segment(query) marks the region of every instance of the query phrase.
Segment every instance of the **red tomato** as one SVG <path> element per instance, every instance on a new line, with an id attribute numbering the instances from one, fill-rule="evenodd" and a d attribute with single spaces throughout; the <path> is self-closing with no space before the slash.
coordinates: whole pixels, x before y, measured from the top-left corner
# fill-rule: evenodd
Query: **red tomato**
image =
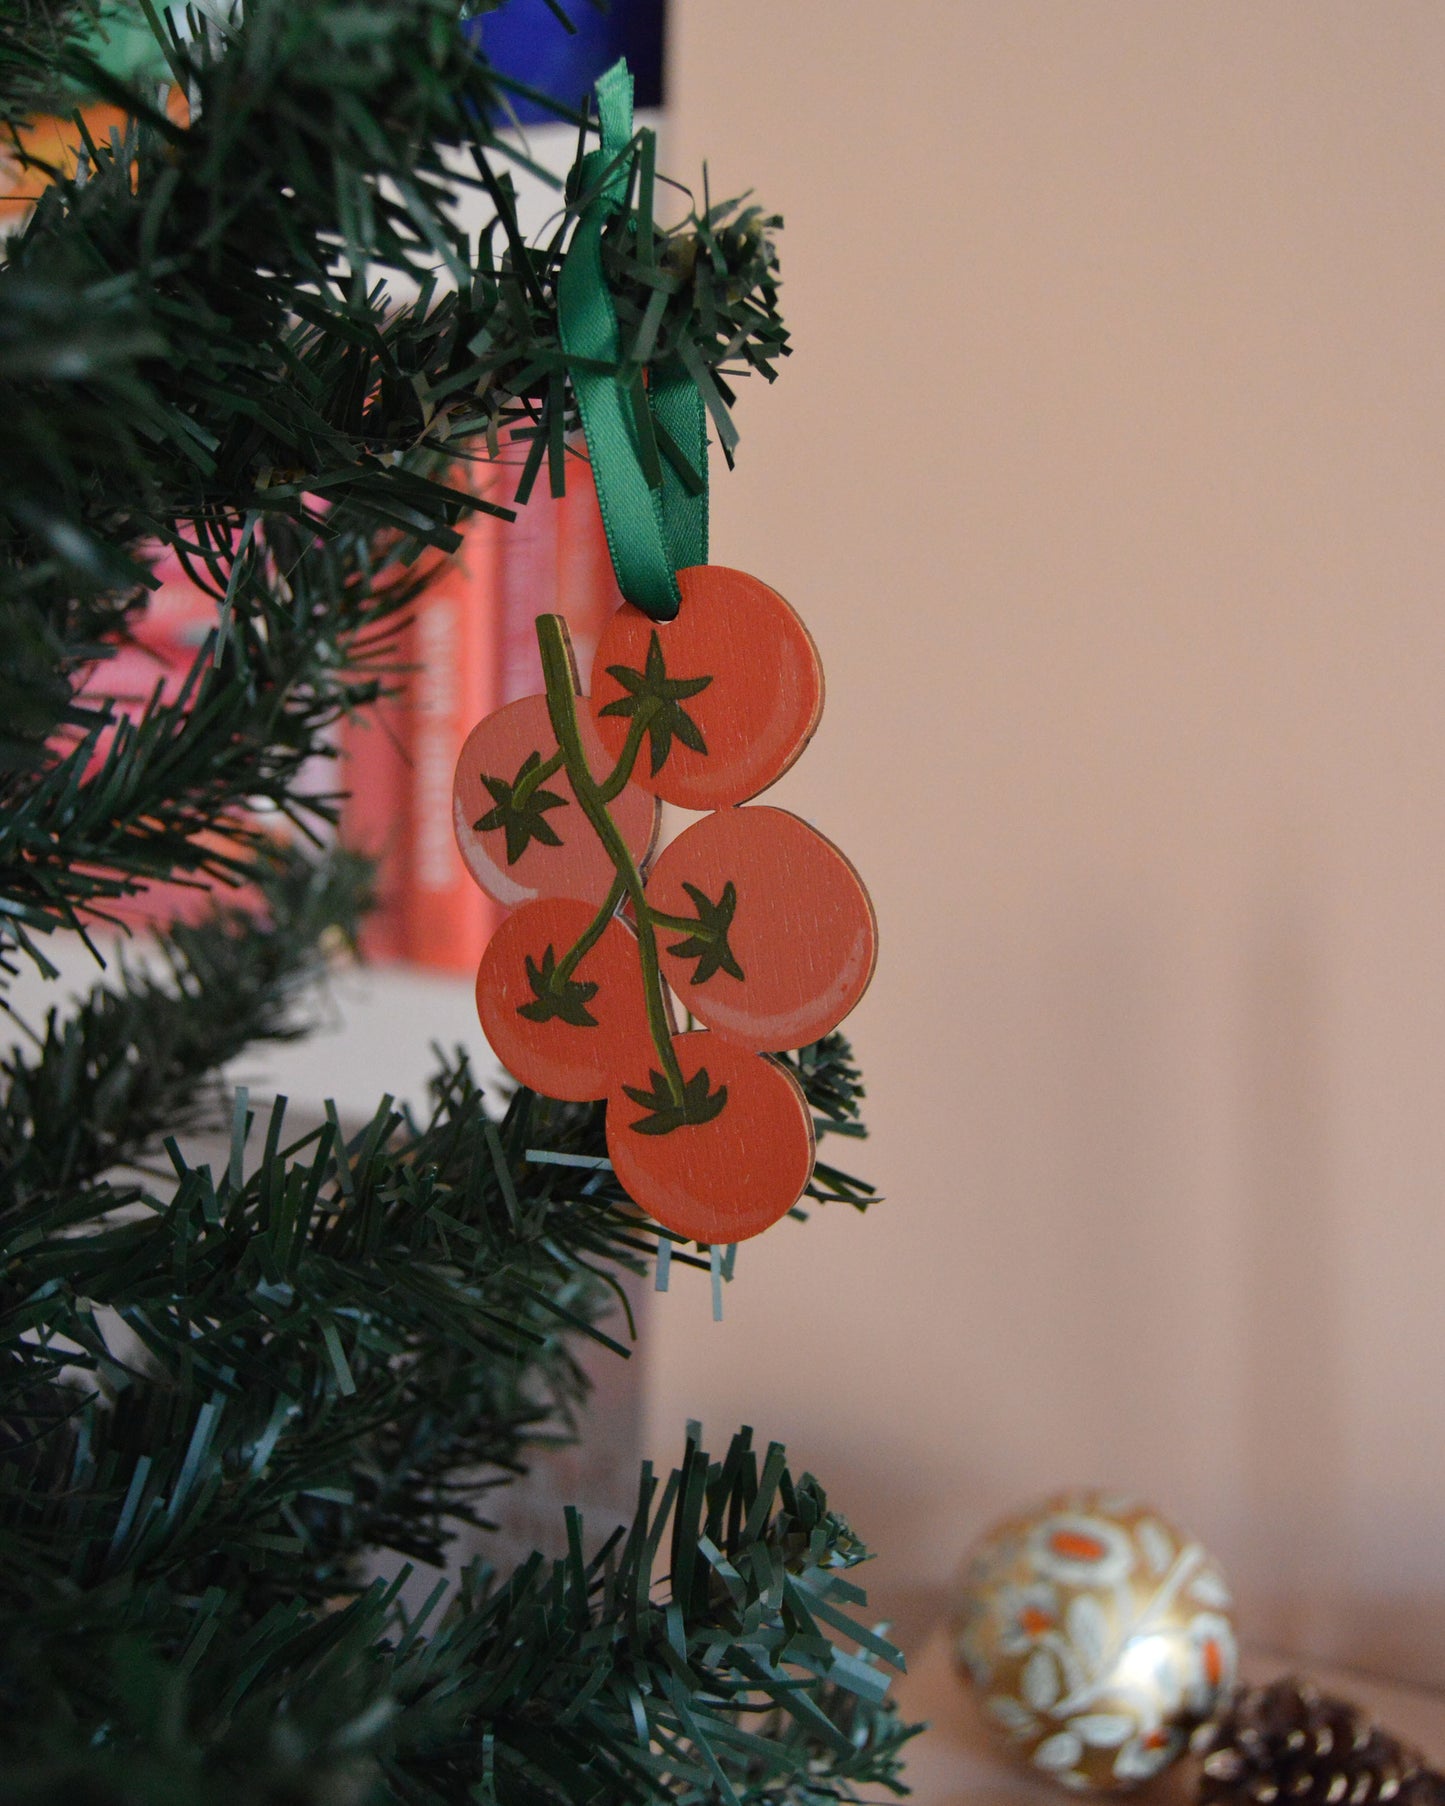
<path id="1" fill-rule="evenodd" d="M 661 853 L 645 889 L 650 909 L 699 924 L 696 931 L 658 925 L 660 961 L 669 984 L 692 1014 L 716 1033 L 753 1050 L 779 1051 L 800 1047 L 825 1035 L 853 1008 L 870 982 L 876 958 L 877 930 L 870 899 L 854 868 L 839 850 L 802 820 L 781 809 L 761 805 L 717 811 L 690 826 Z"/>
<path id="2" fill-rule="evenodd" d="M 709 1099 L 710 1119 L 649 1134 L 644 1126 L 659 1116 L 654 1104 L 637 1098 L 658 1090 L 656 1052 L 636 1056 L 615 1080 L 609 1093 L 606 1120 L 607 1145 L 618 1178 L 633 1200 L 665 1227 L 699 1242 L 726 1244 L 756 1235 L 784 1216 L 798 1200 L 812 1175 L 815 1133 L 802 1089 L 782 1065 L 699 1030 L 672 1039 L 684 1078 Z"/>
<path id="3" fill-rule="evenodd" d="M 631 605 L 621 606 L 604 631 L 593 663 L 591 704 L 599 735 L 614 759 L 620 754 L 635 720 L 644 709 L 649 726 L 631 775 L 634 784 L 684 808 L 703 810 L 744 802 L 774 782 L 796 760 L 817 727 L 823 704 L 823 677 L 817 651 L 801 619 L 782 597 L 752 576 L 710 564 L 680 570 L 681 609 L 674 621 L 659 624 Z"/>
<path id="4" fill-rule="evenodd" d="M 453 796 L 454 827 L 462 856 L 477 884 L 508 909 L 540 897 L 563 896 L 600 905 L 613 883 L 615 868 L 576 799 L 564 768 L 533 785 L 522 808 L 508 808 L 513 792 L 524 789 L 529 761 L 543 765 L 558 752 L 544 695 L 534 695 L 509 704 L 482 719 L 465 740 L 456 767 Z M 609 805 L 611 816 L 639 867 L 644 866 L 654 844 L 660 810 L 655 800 L 630 784 Z M 579 699 L 579 721 L 584 749 L 593 775 L 605 776 L 613 764 L 588 720 L 585 699 Z"/>
<path id="5" fill-rule="evenodd" d="M 634 936 L 616 917 L 574 968 L 571 984 L 557 983 L 553 974 L 596 917 L 593 908 L 572 899 L 550 898 L 529 903 L 503 921 L 485 948 L 476 983 L 477 1012 L 490 1047 L 518 1081 L 545 1096 L 570 1101 L 598 1100 L 607 1095 L 619 1070 L 634 1070 L 653 1050 L 645 1011 L 641 968 Z"/>

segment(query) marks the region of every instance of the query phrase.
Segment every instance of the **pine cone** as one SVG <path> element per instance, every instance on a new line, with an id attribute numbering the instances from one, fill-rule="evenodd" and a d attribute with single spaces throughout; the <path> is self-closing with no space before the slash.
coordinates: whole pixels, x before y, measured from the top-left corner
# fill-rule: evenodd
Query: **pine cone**
<path id="1" fill-rule="evenodd" d="M 1396 1806 L 1445 1806 L 1445 1778 L 1425 1766 L 1421 1753 L 1384 1732 L 1351 1703 L 1323 1695 L 1306 1683 L 1289 1677 L 1263 1687 L 1238 1689 L 1215 1720 L 1195 1735 L 1194 1748 L 1204 1757 L 1199 1796 L 1203 1806 L 1216 1802 L 1288 1806 L 1364 1806 L 1368 1802 L 1394 1802 Z"/>

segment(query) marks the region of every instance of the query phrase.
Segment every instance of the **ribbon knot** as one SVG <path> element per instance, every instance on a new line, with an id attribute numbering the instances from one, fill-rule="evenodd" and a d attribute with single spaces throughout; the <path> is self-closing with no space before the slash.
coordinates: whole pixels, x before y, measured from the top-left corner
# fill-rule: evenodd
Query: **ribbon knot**
<path id="1" fill-rule="evenodd" d="M 652 133 L 633 131 L 633 81 L 624 61 L 619 61 L 596 82 L 601 145 L 576 163 L 570 198 L 580 215 L 558 279 L 559 329 L 590 455 L 611 561 L 623 596 L 656 621 L 672 620 L 681 606 L 676 571 L 708 560 L 707 438 L 704 403 L 696 385 L 675 356 L 648 366 L 635 338 L 632 355 L 624 357 L 619 323 L 603 267 L 602 244 L 606 223 L 627 205 L 634 166 L 638 166 L 641 197 L 637 251 L 644 260 L 652 255 Z"/>

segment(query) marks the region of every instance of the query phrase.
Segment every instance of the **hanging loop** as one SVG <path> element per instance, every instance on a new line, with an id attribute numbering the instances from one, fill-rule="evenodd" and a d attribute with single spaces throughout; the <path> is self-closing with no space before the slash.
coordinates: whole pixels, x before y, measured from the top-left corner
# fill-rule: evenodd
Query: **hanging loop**
<path id="1" fill-rule="evenodd" d="M 559 332 L 582 419 L 614 571 L 623 596 L 656 621 L 672 620 L 681 606 L 676 571 L 708 561 L 707 418 L 697 386 L 675 358 L 652 368 L 645 382 L 641 366 L 623 360 L 620 327 L 603 268 L 602 243 L 606 223 L 627 204 L 633 164 L 641 151 L 648 196 L 644 254 L 650 251 L 651 133 L 633 133 L 633 81 L 622 59 L 595 84 L 602 144 L 575 165 L 571 198 L 580 215 L 558 279 Z"/>

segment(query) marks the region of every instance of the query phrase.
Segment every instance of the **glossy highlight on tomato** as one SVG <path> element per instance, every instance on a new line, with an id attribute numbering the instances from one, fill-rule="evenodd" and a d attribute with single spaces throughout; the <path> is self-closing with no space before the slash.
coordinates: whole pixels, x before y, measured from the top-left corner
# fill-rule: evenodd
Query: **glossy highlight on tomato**
<path id="1" fill-rule="evenodd" d="M 591 706 L 597 733 L 613 757 L 619 756 L 641 708 L 649 708 L 654 726 L 633 771 L 632 783 L 672 803 L 698 811 L 728 806 L 754 797 L 783 774 L 805 748 L 821 716 L 824 694 L 822 669 L 814 643 L 799 616 L 778 593 L 748 574 L 707 564 L 678 571 L 681 608 L 673 622 L 657 623 L 630 604 L 619 609 L 604 631 L 592 665 Z"/>
<path id="2" fill-rule="evenodd" d="M 850 862 L 831 842 L 794 814 L 765 804 L 716 811 L 690 826 L 658 856 L 645 890 L 649 909 L 672 918 L 700 918 L 696 933 L 659 925 L 660 962 L 670 985 L 688 1010 L 719 1035 L 753 1050 L 782 1051 L 802 1047 L 829 1032 L 857 1003 L 872 977 L 877 951 L 876 921 L 867 892 Z"/>
<path id="3" fill-rule="evenodd" d="M 725 1100 L 710 1120 L 650 1135 L 639 1128 L 650 1113 L 631 1093 L 650 1088 L 656 1079 L 656 1056 L 645 1054 L 620 1073 L 607 1097 L 606 1144 L 618 1178 L 634 1201 L 668 1229 L 699 1242 L 727 1244 L 757 1235 L 784 1216 L 800 1198 L 812 1174 L 815 1149 L 813 1125 L 804 1094 L 790 1073 L 776 1061 L 746 1051 L 704 1030 L 675 1035 L 672 1043 L 685 1081 L 705 1072 L 710 1093 L 725 1089 Z"/>
<path id="4" fill-rule="evenodd" d="M 565 768 L 552 773 L 531 788 L 525 809 L 506 814 L 509 795 L 523 786 L 528 761 L 535 757 L 540 765 L 554 758 L 558 749 L 544 694 L 518 699 L 482 719 L 467 736 L 457 762 L 453 792 L 453 825 L 462 856 L 477 884 L 504 907 L 513 908 L 540 897 L 564 896 L 599 905 L 614 882 L 615 868 L 579 806 Z M 660 812 L 655 799 L 629 783 L 610 805 L 613 819 L 637 865 L 644 867 L 655 842 Z M 583 708 L 578 714 L 583 746 L 591 773 L 606 775 L 613 765 Z"/>

